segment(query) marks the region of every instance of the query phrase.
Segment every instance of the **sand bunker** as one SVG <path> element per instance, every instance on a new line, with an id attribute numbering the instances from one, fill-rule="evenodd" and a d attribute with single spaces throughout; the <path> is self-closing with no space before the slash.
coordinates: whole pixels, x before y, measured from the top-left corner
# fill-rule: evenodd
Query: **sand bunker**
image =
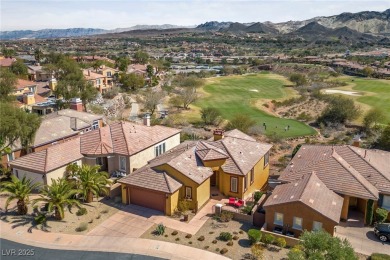
<path id="1" fill-rule="evenodd" d="M 325 89 L 325 93 L 332 94 L 341 94 L 353 96 L 361 96 L 358 92 L 354 92 L 350 91 L 339 90 L 327 89 L 326 91 Z"/>
<path id="2" fill-rule="evenodd" d="M 259 90 L 253 89 L 248 90 L 254 92 L 259 92 Z"/>

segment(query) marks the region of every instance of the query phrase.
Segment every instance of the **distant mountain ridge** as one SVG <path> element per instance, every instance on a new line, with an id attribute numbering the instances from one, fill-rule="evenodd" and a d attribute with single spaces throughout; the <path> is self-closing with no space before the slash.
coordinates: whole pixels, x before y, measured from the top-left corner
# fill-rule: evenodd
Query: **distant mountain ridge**
<path id="1" fill-rule="evenodd" d="M 338 15 L 330 16 L 321 16 L 302 21 L 290 21 L 279 23 L 266 22 L 262 23 L 258 22 L 250 23 L 226 22 L 210 21 L 196 26 L 183 26 L 167 24 L 159 25 L 138 25 L 126 28 L 118 28 L 111 30 L 107 30 L 96 28 L 80 28 L 58 29 L 47 29 L 34 31 L 30 30 L 6 31 L 0 32 L 0 39 L 2 40 L 45 38 L 77 37 L 94 35 L 122 33 L 136 31 L 140 32 L 147 31 L 185 29 L 197 31 L 217 31 L 236 34 L 255 33 L 270 34 L 274 35 L 279 34 L 289 34 L 295 32 L 295 35 L 302 35 L 309 36 L 309 30 L 317 35 L 328 35 L 325 29 L 334 29 L 346 27 L 348 29 L 352 30 L 352 32 L 344 28 L 344 32 L 349 34 L 353 38 L 366 38 L 356 33 L 382 34 L 390 34 L 390 8 L 382 12 L 370 11 L 366 11 L 355 13 L 342 13 Z M 337 31 L 331 31 L 338 35 Z M 299 31 L 300 27 L 304 30 Z"/>
<path id="2" fill-rule="evenodd" d="M 68 29 L 44 29 L 35 31 L 31 30 L 4 31 L 0 32 L 0 39 L 4 40 L 21 39 L 28 39 L 51 38 L 74 37 L 93 35 L 104 33 L 107 31 L 103 29 L 91 28 L 70 28 Z"/>

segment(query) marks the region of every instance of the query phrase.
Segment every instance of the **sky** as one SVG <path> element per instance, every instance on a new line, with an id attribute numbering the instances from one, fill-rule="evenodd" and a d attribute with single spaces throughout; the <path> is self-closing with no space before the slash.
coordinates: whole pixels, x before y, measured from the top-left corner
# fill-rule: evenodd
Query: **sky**
<path id="1" fill-rule="evenodd" d="M 302 20 L 320 16 L 327 16 L 339 14 L 343 12 L 378 11 L 383 11 L 390 8 L 390 1 L 378 1 L 330 0 L 326 1 L 314 0 L 291 0 L 287 1 L 271 0 L 244 1 L 240 0 L 178 0 L 174 1 L 158 0 L 151 1 L 147 0 L 76 0 L 46 0 L 42 1 L 32 0 L 0 0 L 0 31 L 17 30 L 60 29 L 71 28 L 98 28 L 107 29 L 124 28 L 142 24 L 154 24 L 197 25 L 209 21 L 258 22 L 270 21 L 275 22 L 283 22 L 291 20 Z"/>

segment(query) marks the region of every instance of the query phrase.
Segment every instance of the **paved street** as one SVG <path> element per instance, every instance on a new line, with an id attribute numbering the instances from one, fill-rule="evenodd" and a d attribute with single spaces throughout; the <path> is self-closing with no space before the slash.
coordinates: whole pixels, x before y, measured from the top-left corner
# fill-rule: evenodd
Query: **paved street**
<path id="1" fill-rule="evenodd" d="M 0 239 L 1 253 L 0 258 L 3 260 L 25 259 L 26 260 L 51 260 L 55 259 L 62 260 L 101 260 L 111 259 L 120 260 L 124 259 L 131 260 L 154 260 L 163 259 L 163 258 L 127 253 L 102 252 L 94 251 L 63 250 L 57 250 L 31 246 L 18 243 L 14 242 L 4 239 Z"/>

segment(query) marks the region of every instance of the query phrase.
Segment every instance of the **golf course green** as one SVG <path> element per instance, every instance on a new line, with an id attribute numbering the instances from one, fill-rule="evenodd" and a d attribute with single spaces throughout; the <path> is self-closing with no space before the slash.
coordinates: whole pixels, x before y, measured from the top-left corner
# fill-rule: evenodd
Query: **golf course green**
<path id="1" fill-rule="evenodd" d="M 276 117 L 258 108 L 259 100 L 274 100 L 283 99 L 296 95 L 295 90 L 283 86 L 289 83 L 284 77 L 274 74 L 266 73 L 264 74 L 259 74 L 240 76 L 233 76 L 213 78 L 207 80 L 206 84 L 203 88 L 204 96 L 194 104 L 200 108 L 213 107 L 218 109 L 224 119 L 231 120 L 235 115 L 240 114 L 248 115 L 257 122 L 255 123 L 261 126 L 266 125 L 265 134 L 269 135 L 275 133 L 282 137 L 292 137 L 310 135 L 317 133 L 314 129 L 303 123 L 295 120 Z M 289 125 L 289 130 L 285 130 Z"/>
<path id="2" fill-rule="evenodd" d="M 383 111 L 385 118 L 381 123 L 386 124 L 390 122 L 390 81 L 388 80 L 374 79 L 354 77 L 343 77 L 341 80 L 349 84 L 347 86 L 335 89 L 357 92 L 358 96 L 349 96 L 362 105 L 363 110 L 366 111 L 371 108 L 377 108 Z M 360 120 L 362 120 L 363 114 Z"/>

